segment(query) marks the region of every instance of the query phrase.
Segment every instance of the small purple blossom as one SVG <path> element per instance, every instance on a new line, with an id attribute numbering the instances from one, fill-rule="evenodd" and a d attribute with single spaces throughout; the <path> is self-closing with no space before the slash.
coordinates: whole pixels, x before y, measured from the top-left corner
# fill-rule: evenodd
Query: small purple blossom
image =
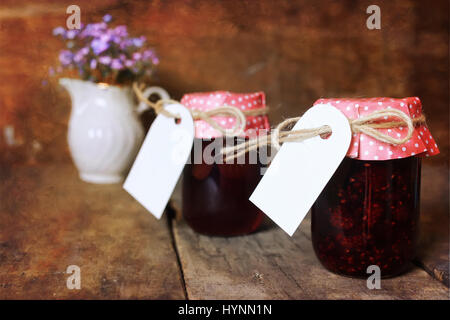
<path id="1" fill-rule="evenodd" d="M 103 21 L 106 23 L 108 23 L 112 21 L 112 16 L 109 14 L 105 14 L 107 15 L 103 16 Z"/>
<path id="2" fill-rule="evenodd" d="M 54 27 L 52 34 L 55 36 L 61 35 L 64 36 L 66 31 L 63 27 L 56 27 L 55 29 Z"/>
<path id="3" fill-rule="evenodd" d="M 137 61 L 141 59 L 142 58 L 142 54 L 139 52 L 134 52 L 132 56 L 133 60 Z"/>
<path id="4" fill-rule="evenodd" d="M 90 61 L 90 69 L 96 69 L 97 65 L 97 60 L 93 59 Z"/>
<path id="5" fill-rule="evenodd" d="M 103 22 L 98 23 L 90 24 L 89 24 L 82 30 L 80 34 L 80 38 L 93 37 L 99 37 L 106 33 L 108 30 L 107 28 L 107 24 Z"/>
<path id="6" fill-rule="evenodd" d="M 118 59 L 112 59 L 111 66 L 112 69 L 114 69 L 118 70 L 123 68 L 123 66 L 122 62 Z"/>
<path id="7" fill-rule="evenodd" d="M 79 64 L 80 62 L 84 61 L 85 56 L 89 53 L 89 48 L 85 47 L 84 47 L 75 53 L 75 54 L 73 59 L 75 63 Z"/>
<path id="8" fill-rule="evenodd" d="M 101 64 L 108 65 L 110 65 L 112 58 L 109 56 L 100 56 L 98 60 Z"/>
<path id="9" fill-rule="evenodd" d="M 119 44 L 119 48 L 122 50 L 126 50 L 133 45 L 133 43 L 131 39 L 120 39 L 119 43 L 117 44 Z"/>
<path id="10" fill-rule="evenodd" d="M 94 54 L 98 55 L 99 54 L 103 52 L 109 48 L 109 46 L 108 42 L 100 39 L 95 38 L 97 39 L 92 40 L 91 44 L 91 48 L 93 49 Z"/>
<path id="11" fill-rule="evenodd" d="M 71 52 L 67 50 L 62 50 L 59 55 L 59 60 L 63 66 L 67 66 L 72 62 L 73 56 L 72 52 Z"/>
<path id="12" fill-rule="evenodd" d="M 146 38 L 142 36 L 142 37 L 137 38 L 133 38 L 132 41 L 133 45 L 139 48 L 143 46 L 146 40 Z"/>
<path id="13" fill-rule="evenodd" d="M 152 64 L 157 65 L 159 64 L 159 58 L 155 55 L 151 58 Z"/>
<path id="14" fill-rule="evenodd" d="M 154 51 L 150 49 L 149 50 L 145 50 L 143 53 L 143 58 L 146 59 L 153 57 L 154 53 Z"/>
<path id="15" fill-rule="evenodd" d="M 68 39 L 74 39 L 78 33 L 79 31 L 76 29 L 72 29 L 74 30 L 69 30 L 65 33 L 65 37 Z"/>
<path id="16" fill-rule="evenodd" d="M 115 44 L 120 44 L 122 41 L 123 40 L 119 37 L 113 34 L 111 36 L 111 42 Z"/>
<path id="17" fill-rule="evenodd" d="M 119 36 L 120 37 L 126 37 L 128 36 L 127 27 L 123 25 L 122 25 L 115 27 L 113 31 L 115 35 Z"/>
<path id="18" fill-rule="evenodd" d="M 129 68 L 133 66 L 135 63 L 135 61 L 131 60 L 126 60 L 125 62 L 125 66 Z"/>
<path id="19" fill-rule="evenodd" d="M 119 55 L 119 59 L 123 62 L 127 60 L 127 59 L 126 55 L 122 53 L 122 54 Z"/>
<path id="20" fill-rule="evenodd" d="M 159 60 L 154 51 L 150 49 L 143 51 L 143 60 L 151 60 L 154 65 L 159 64 Z"/>

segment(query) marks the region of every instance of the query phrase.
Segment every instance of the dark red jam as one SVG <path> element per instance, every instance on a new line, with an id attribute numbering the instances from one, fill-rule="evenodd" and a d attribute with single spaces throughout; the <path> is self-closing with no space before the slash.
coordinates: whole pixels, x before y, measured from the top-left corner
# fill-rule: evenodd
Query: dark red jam
<path id="1" fill-rule="evenodd" d="M 376 265 L 381 269 L 381 277 L 390 277 L 406 271 L 415 255 L 418 236 L 420 181 L 421 158 L 415 156 L 407 158 L 383 161 L 367 161 L 345 158 L 315 203 L 312 208 L 312 240 L 315 252 L 321 263 L 329 270 L 339 274 L 357 277 L 368 277 L 367 266 Z"/>
<path id="2" fill-rule="evenodd" d="M 247 234 L 256 230 L 262 222 L 263 213 L 252 203 L 248 199 L 261 178 L 261 163 L 250 164 L 246 155 L 245 164 L 229 163 L 220 163 L 206 164 L 203 157 L 200 164 L 192 164 L 194 158 L 192 153 L 190 164 L 186 165 L 183 173 L 182 200 L 182 209 L 184 217 L 190 227 L 198 233 L 216 236 L 235 236 Z M 214 140 L 202 140 L 202 150 L 211 143 Z"/>

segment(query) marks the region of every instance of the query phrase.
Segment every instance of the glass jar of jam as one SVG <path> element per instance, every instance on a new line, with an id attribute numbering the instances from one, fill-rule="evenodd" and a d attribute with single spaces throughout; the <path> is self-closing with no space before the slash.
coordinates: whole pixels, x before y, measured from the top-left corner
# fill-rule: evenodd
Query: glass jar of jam
<path id="1" fill-rule="evenodd" d="M 400 146 L 382 142 L 363 134 L 354 134 L 348 153 L 316 201 L 311 210 L 312 216 L 311 226 L 313 247 L 320 262 L 329 270 L 339 274 L 357 277 L 368 277 L 367 268 L 372 265 L 379 266 L 382 277 L 391 277 L 406 271 L 415 255 L 418 236 L 420 189 L 421 155 L 427 156 L 439 153 L 437 146 L 424 123 L 416 125 L 410 140 Z M 316 103 L 329 103 L 342 111 L 348 118 L 352 119 L 369 114 L 374 111 L 386 108 L 395 108 L 404 112 L 413 119 L 421 114 L 421 103 L 417 97 L 400 99 L 382 98 L 360 99 L 320 99 Z M 381 129 L 385 133 L 394 137 L 401 137 L 406 134 L 407 128 L 400 127 Z"/>
<path id="2" fill-rule="evenodd" d="M 225 162 L 219 150 L 225 145 L 225 140 L 219 132 L 203 121 L 197 120 L 195 124 L 195 138 L 194 145 L 190 160 L 183 171 L 182 194 L 182 210 L 184 218 L 190 227 L 198 233 L 214 236 L 233 236 L 244 235 L 255 231 L 261 223 L 263 218 L 262 212 L 252 203 L 248 199 L 261 178 L 261 164 L 259 158 L 251 162 L 248 153 L 239 161 Z M 185 95 L 180 102 L 188 108 L 206 111 L 221 106 L 227 105 L 237 107 L 243 111 L 265 108 L 265 97 L 263 92 L 243 94 L 224 92 L 213 92 L 211 93 L 198 93 Z M 269 130 L 269 123 L 266 115 L 246 116 L 247 120 L 244 137 L 234 138 L 234 143 L 240 143 L 236 140 L 247 139 L 249 133 L 255 134 Z M 234 118 L 222 117 L 213 118 L 222 126 L 226 128 L 232 128 L 235 122 Z M 209 154 L 213 157 L 213 161 L 206 158 Z"/>

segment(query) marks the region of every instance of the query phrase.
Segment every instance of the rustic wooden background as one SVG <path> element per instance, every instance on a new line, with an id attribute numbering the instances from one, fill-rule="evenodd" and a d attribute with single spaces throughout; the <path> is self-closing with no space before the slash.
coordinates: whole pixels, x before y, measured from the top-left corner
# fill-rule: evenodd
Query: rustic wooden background
<path id="1" fill-rule="evenodd" d="M 449 199 L 448 177 L 449 149 L 449 2 L 444 0 L 414 1 L 372 0 L 368 1 L 298 0 L 256 1 L 244 0 L 214 1 L 186 0 L 132 1 L 106 0 L 50 1 L 3 0 L 0 4 L 0 169 L 4 174 L 14 166 L 42 166 L 53 163 L 71 163 L 66 136 L 70 108 L 68 96 L 52 79 L 48 79 L 48 68 L 56 63 L 60 42 L 52 36 L 52 28 L 65 24 L 67 6 L 74 3 L 81 7 L 82 23 L 97 22 L 106 13 L 112 14 L 116 24 L 128 24 L 130 33 L 147 36 L 159 54 L 161 62 L 153 84 L 164 86 L 176 99 L 186 92 L 223 89 L 237 91 L 264 90 L 271 109 L 270 117 L 273 125 L 284 118 L 301 114 L 319 97 L 408 96 L 419 96 L 422 100 L 430 128 L 440 147 L 441 155 L 424 161 L 422 194 L 423 254 L 424 258 L 435 250 L 448 253 Z M 381 6 L 382 30 L 367 30 L 365 9 L 372 4 Z M 446 250 L 433 244 L 447 242 Z M 441 263 L 433 260 L 428 266 Z"/>
<path id="2" fill-rule="evenodd" d="M 268 103 L 272 106 L 271 119 L 274 124 L 284 117 L 302 114 L 318 97 L 358 96 L 387 96 L 400 97 L 414 95 L 421 97 L 428 117 L 430 126 L 444 154 L 432 162 L 447 162 L 448 152 L 448 90 L 448 1 L 376 1 L 381 8 L 382 18 L 382 30 L 368 30 L 365 25 L 367 16 L 365 9 L 374 1 L 290 1 L 249 1 L 233 0 L 225 1 L 175 0 L 159 1 L 79 0 L 83 23 L 99 21 L 105 13 L 111 13 L 117 23 L 126 23 L 131 33 L 146 35 L 157 50 L 161 59 L 158 76 L 154 83 L 164 86 L 177 99 L 185 92 L 225 89 L 240 91 L 262 90 L 267 93 Z M 65 8 L 74 1 L 49 1 L 2 0 L 0 7 L 0 127 L 13 126 L 15 133 L 15 147 L 7 147 L 4 139 L 0 139 L 1 157 L 16 162 L 70 161 L 65 137 L 70 105 L 67 94 L 53 82 L 44 87 L 49 66 L 54 65 L 61 42 L 50 34 L 54 27 L 65 24 Z"/>

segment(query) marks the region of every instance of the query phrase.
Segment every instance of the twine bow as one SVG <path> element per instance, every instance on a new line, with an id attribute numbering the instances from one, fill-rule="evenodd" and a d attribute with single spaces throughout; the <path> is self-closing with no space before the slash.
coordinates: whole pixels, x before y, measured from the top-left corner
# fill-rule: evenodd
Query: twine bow
<path id="1" fill-rule="evenodd" d="M 383 142 L 398 145 L 405 143 L 412 137 L 415 125 L 424 124 L 426 120 L 424 115 L 413 119 L 401 110 L 395 109 L 385 109 L 375 111 L 369 115 L 354 119 L 348 119 L 353 133 L 363 133 L 376 139 Z M 225 156 L 226 161 L 236 158 L 248 152 L 256 149 L 262 146 L 271 144 L 278 150 L 282 142 L 298 142 L 318 136 L 332 134 L 331 126 L 325 125 L 317 128 L 294 130 L 289 130 L 301 117 L 288 118 L 282 122 L 268 135 L 252 139 L 238 145 L 224 148 L 221 151 Z M 377 130 L 378 129 L 383 129 L 393 128 L 405 126 L 409 129 L 406 136 L 402 138 L 394 138 Z M 387 119 L 390 117 L 398 118 L 401 121 L 377 122 L 383 119 Z"/>
<path id="2" fill-rule="evenodd" d="M 234 106 L 222 106 L 206 111 L 191 109 L 189 110 L 194 120 L 202 120 L 206 122 L 218 131 L 227 136 L 239 136 L 243 134 L 246 126 L 246 116 L 257 116 L 266 114 L 268 108 L 262 109 L 257 109 L 242 111 Z M 170 99 L 160 99 L 155 104 L 143 96 L 142 87 L 140 87 L 135 83 L 133 83 L 133 89 L 139 101 L 143 102 L 154 110 L 157 114 L 161 114 L 176 119 L 180 117 L 176 114 L 174 114 L 164 108 L 164 104 L 181 104 L 178 101 Z M 236 119 L 234 126 L 231 130 L 223 127 L 215 120 L 211 117 L 222 116 L 232 117 Z"/>

